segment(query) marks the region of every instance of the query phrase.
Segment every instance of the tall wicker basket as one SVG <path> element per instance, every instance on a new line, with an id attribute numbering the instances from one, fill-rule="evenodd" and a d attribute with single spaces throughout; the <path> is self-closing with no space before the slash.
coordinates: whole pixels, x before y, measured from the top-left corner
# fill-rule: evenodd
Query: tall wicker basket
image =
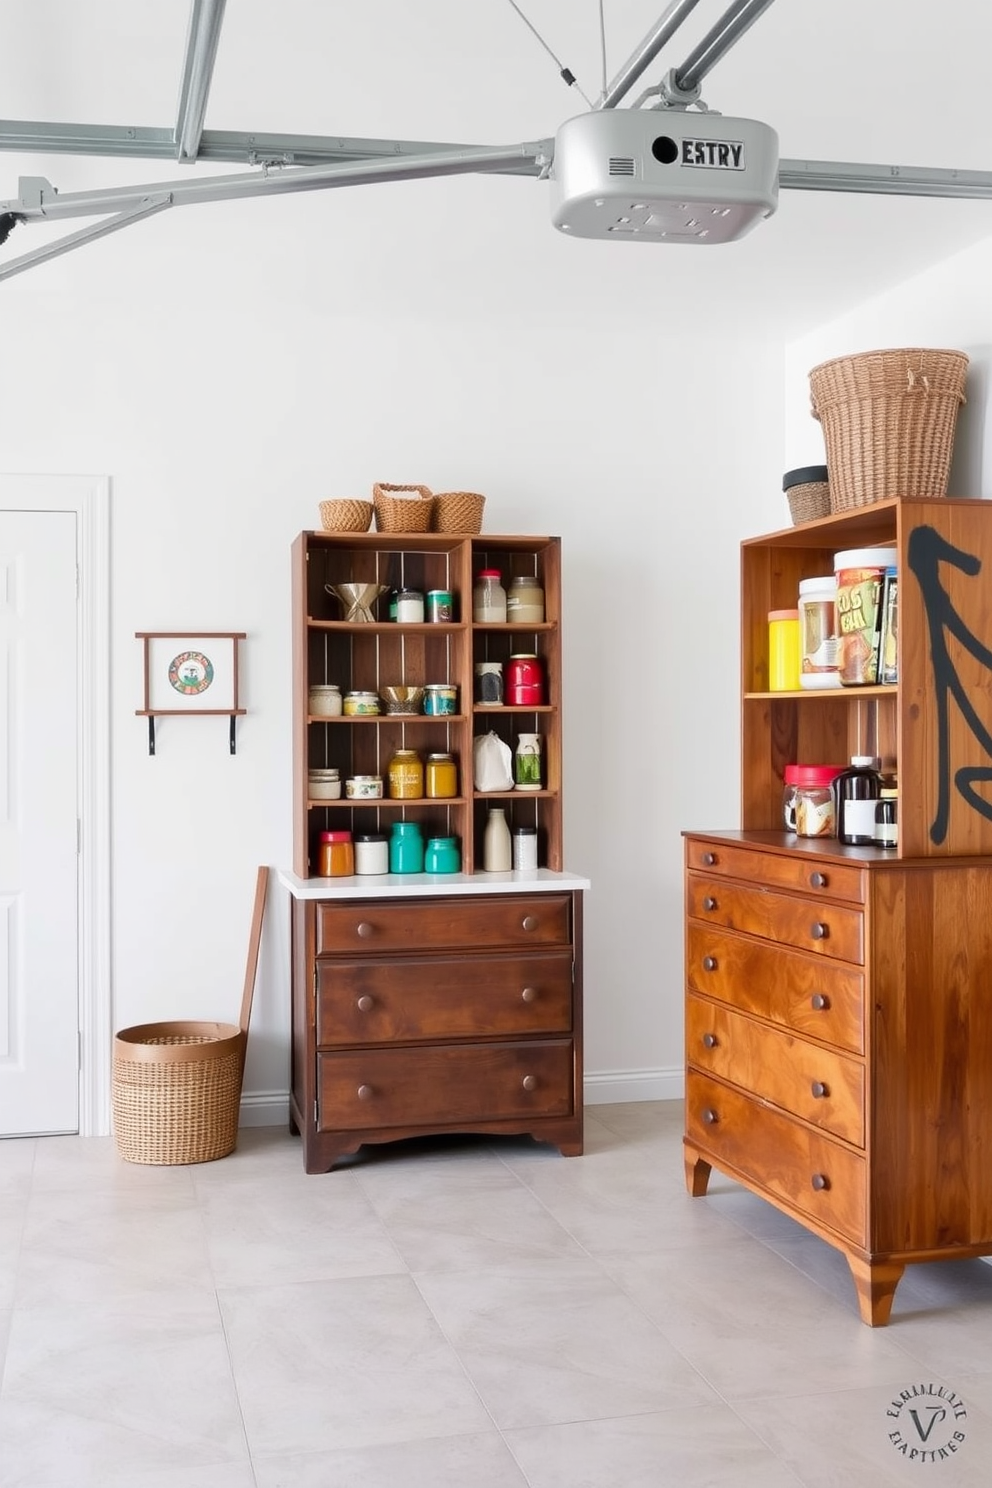
<path id="1" fill-rule="evenodd" d="M 840 512 L 892 497 L 946 497 L 958 410 L 965 401 L 964 387 L 969 358 L 956 350 L 906 348 L 868 352 L 834 359 L 813 368 L 809 374 L 813 417 L 822 423 L 829 471 L 831 511 Z"/>
<path id="2" fill-rule="evenodd" d="M 195 1164 L 226 1157 L 235 1149 L 249 1023 L 263 919 L 268 869 L 259 867 L 239 1025 L 209 1022 L 166 1022 L 141 1025 L 119 1031 L 114 1040 L 112 1089 L 115 1140 L 119 1155 L 126 1161 L 156 1165 Z"/>

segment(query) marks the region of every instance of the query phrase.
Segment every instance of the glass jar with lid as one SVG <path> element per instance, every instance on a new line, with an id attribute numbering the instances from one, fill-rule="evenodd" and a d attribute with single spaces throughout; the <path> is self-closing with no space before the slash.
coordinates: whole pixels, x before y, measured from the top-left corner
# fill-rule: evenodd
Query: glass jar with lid
<path id="1" fill-rule="evenodd" d="M 424 767 L 420 756 L 415 750 L 405 749 L 397 749 L 390 758 L 388 766 L 388 794 L 391 799 L 412 799 L 424 797 Z"/>
<path id="2" fill-rule="evenodd" d="M 507 619 L 507 594 L 502 584 L 500 569 L 482 569 L 477 575 L 473 591 L 473 622 L 478 623 L 504 623 Z"/>
<path id="3" fill-rule="evenodd" d="M 545 618 L 545 602 L 544 591 L 535 577 L 519 575 L 511 579 L 506 598 L 506 619 L 512 623 L 542 623 Z"/>
<path id="4" fill-rule="evenodd" d="M 798 837 L 836 837 L 836 820 L 834 782 L 844 771 L 844 766 L 824 766 L 796 765 L 795 831 Z"/>
<path id="5" fill-rule="evenodd" d="M 453 756 L 449 753 L 428 753 L 425 769 L 425 795 L 430 798 L 451 798 L 458 795 L 457 769 Z"/>

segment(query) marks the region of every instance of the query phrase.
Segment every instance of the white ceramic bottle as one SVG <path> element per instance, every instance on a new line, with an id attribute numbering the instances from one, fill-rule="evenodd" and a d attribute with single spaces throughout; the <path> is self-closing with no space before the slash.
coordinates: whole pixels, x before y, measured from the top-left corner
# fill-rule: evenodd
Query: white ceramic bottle
<path id="1" fill-rule="evenodd" d="M 490 808 L 484 833 L 483 846 L 483 867 L 486 872 L 501 872 L 510 871 L 512 867 L 512 840 L 504 809 L 500 808 Z"/>

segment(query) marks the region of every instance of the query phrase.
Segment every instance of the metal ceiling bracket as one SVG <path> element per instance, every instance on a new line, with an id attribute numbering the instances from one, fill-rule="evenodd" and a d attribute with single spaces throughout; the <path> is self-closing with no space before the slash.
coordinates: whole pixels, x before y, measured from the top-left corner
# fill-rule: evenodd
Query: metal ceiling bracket
<path id="1" fill-rule="evenodd" d="M 177 121 L 174 133 L 177 160 L 189 164 L 197 160 L 210 85 L 218 47 L 226 0 L 193 0 L 187 36 Z"/>
<path id="2" fill-rule="evenodd" d="M 697 4 L 699 0 L 673 0 L 664 13 L 605 90 L 599 104 L 600 108 L 612 108 L 628 93 L 636 81 L 640 78 Z"/>
<path id="3" fill-rule="evenodd" d="M 44 247 L 4 262 L 0 262 L 0 280 L 7 279 L 37 264 L 53 259 L 87 243 L 92 242 L 157 213 L 172 205 L 171 198 L 167 195 L 154 198 L 147 198 L 137 205 L 112 217 L 68 235 Z"/>

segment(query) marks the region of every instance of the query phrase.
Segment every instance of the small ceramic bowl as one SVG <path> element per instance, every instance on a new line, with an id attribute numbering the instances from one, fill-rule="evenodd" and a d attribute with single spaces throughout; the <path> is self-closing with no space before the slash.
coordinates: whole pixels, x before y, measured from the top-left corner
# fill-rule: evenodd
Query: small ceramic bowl
<path id="1" fill-rule="evenodd" d="M 378 691 L 385 704 L 387 714 L 417 714 L 421 712 L 425 689 L 421 686 L 393 685 L 383 685 Z"/>

